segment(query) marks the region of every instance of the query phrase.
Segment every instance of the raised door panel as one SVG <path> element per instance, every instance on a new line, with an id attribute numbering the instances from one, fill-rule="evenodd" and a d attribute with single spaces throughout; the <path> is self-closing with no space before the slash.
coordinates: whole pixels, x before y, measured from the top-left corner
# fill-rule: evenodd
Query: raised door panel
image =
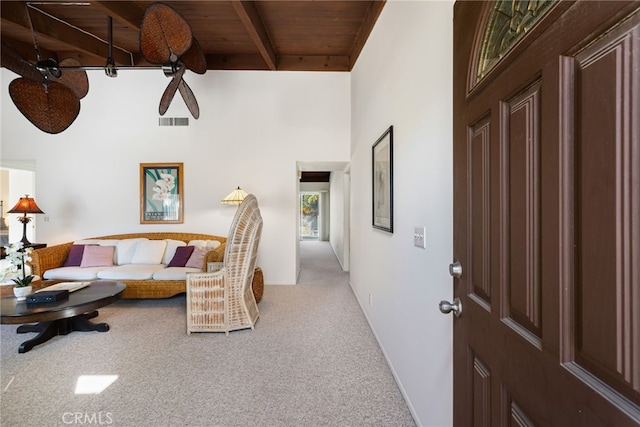
<path id="1" fill-rule="evenodd" d="M 599 380 L 636 402 L 640 402 L 640 319 L 638 313 L 640 306 L 639 268 L 640 260 L 640 134 L 638 125 L 640 88 L 640 12 L 577 55 L 574 77 L 577 132 L 579 137 L 574 152 L 575 185 L 574 288 L 574 302 L 572 358 L 583 370 L 579 375 L 591 382 Z"/>
<path id="2" fill-rule="evenodd" d="M 474 355 L 472 359 L 473 363 L 473 383 L 472 387 L 473 421 L 473 427 L 489 427 L 492 425 L 491 420 L 491 373 L 489 369 L 479 358 Z"/>
<path id="3" fill-rule="evenodd" d="M 502 204 L 505 208 L 503 228 L 505 237 L 503 244 L 504 255 L 501 260 L 506 263 L 502 289 L 504 294 L 503 300 L 507 305 L 504 315 L 507 323 L 540 347 L 542 335 L 540 268 L 540 231 L 541 211 L 540 188 L 540 101 L 542 86 L 541 81 L 537 81 L 515 96 L 501 103 L 502 134 L 500 144 L 503 174 L 500 187 L 503 198 Z"/>
<path id="4" fill-rule="evenodd" d="M 490 156 L 491 134 L 491 121 L 489 115 L 469 126 L 467 150 L 467 175 L 469 180 L 468 187 L 470 189 L 467 207 L 467 218 L 469 241 L 469 259 L 470 293 L 479 303 L 489 311 L 491 310 L 491 296 L 490 273 L 490 221 L 491 217 L 490 206 Z"/>

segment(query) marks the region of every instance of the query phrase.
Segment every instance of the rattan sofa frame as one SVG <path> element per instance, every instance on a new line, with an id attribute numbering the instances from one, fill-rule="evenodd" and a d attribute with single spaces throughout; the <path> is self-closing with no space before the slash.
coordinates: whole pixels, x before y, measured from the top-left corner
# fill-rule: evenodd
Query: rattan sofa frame
<path id="1" fill-rule="evenodd" d="M 121 298 L 134 299 L 148 299 L 167 298 L 186 292 L 186 280 L 121 280 L 127 287 L 123 293 Z M 162 240 L 166 239 L 181 240 L 186 243 L 192 240 L 216 240 L 221 242 L 220 246 L 206 254 L 203 266 L 203 271 L 207 271 L 207 262 L 223 262 L 226 241 L 225 237 L 199 233 L 165 232 L 149 232 L 145 233 L 137 233 L 119 234 L 96 237 L 90 239 L 118 239 L 147 238 L 151 240 Z M 32 261 L 30 262 L 32 273 L 41 277 L 49 269 L 61 267 L 67 258 L 73 242 L 69 242 L 35 250 L 31 255 Z"/>

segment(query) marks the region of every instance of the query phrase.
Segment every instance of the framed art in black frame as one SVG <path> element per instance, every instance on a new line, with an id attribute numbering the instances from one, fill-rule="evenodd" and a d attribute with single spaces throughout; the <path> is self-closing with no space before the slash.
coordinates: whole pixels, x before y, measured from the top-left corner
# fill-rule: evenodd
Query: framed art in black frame
<path id="1" fill-rule="evenodd" d="M 372 227 L 393 233 L 393 126 L 390 126 L 372 146 Z"/>

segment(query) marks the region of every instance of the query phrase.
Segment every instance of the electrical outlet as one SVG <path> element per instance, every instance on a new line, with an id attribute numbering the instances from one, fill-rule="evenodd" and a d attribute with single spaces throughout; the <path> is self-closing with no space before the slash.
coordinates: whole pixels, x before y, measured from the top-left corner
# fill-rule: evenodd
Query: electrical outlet
<path id="1" fill-rule="evenodd" d="M 414 230 L 414 246 L 417 247 L 421 248 L 426 249 L 425 235 L 426 233 L 426 227 L 415 227 Z"/>

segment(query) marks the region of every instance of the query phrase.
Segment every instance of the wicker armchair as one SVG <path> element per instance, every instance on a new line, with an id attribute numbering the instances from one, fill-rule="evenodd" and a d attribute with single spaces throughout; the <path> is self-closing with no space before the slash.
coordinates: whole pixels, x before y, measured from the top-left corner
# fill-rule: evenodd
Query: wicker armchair
<path id="1" fill-rule="evenodd" d="M 253 279 L 257 253 L 263 223 L 257 200 L 254 195 L 248 195 L 238 208 L 231 226 L 226 244 L 223 268 L 217 272 L 188 274 L 186 281 L 187 303 L 187 333 L 196 332 L 223 332 L 227 334 L 233 330 L 253 328 L 259 316 L 258 308 L 251 285 Z"/>

